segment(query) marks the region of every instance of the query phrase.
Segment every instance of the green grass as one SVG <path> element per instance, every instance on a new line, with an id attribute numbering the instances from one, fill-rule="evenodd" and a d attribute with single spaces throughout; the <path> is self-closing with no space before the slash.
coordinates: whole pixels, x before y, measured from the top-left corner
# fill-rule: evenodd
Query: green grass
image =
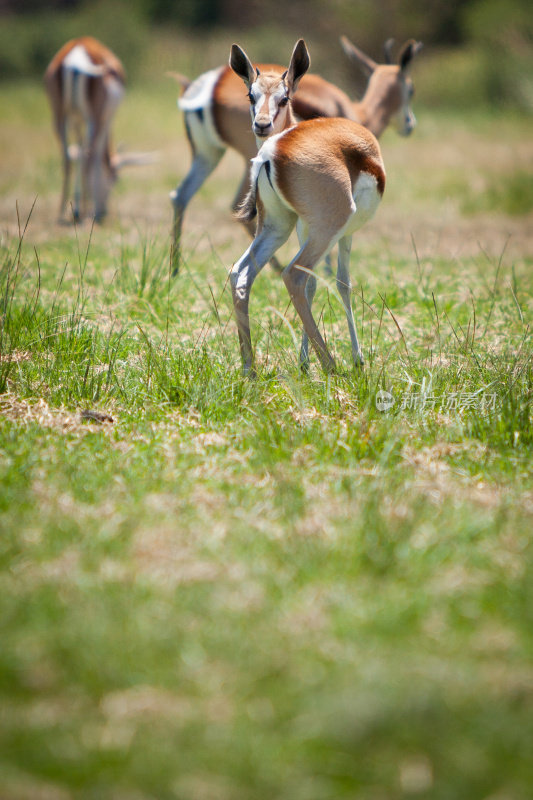
<path id="1" fill-rule="evenodd" d="M 57 155 L 46 116 L 35 118 L 39 93 L 28 84 L 4 141 L 8 156 L 0 178 L 4 227 L 0 276 L 0 605 L 2 618 L 0 755 L 1 799 L 189 800 L 478 799 L 526 800 L 531 796 L 533 608 L 532 495 L 532 261 L 529 217 L 508 215 L 505 202 L 466 217 L 448 163 L 465 152 L 472 168 L 462 180 L 476 193 L 478 175 L 490 182 L 496 141 L 492 116 L 447 119 L 447 147 L 442 146 L 442 119 L 429 113 L 409 142 L 383 137 L 389 187 L 375 221 L 353 240 L 354 305 L 367 363 L 362 374 L 352 372 L 344 316 L 332 281 L 322 276 L 314 310 L 343 370 L 327 380 L 313 361 L 309 377 L 297 365 L 299 326 L 281 281 L 266 269 L 252 295 L 253 335 L 260 367 L 257 381 L 243 379 L 226 277 L 247 242 L 226 213 L 237 162 L 223 166 L 192 204 L 184 236 L 186 267 L 175 281 L 168 277 L 168 190 L 186 167 L 187 155 L 169 88 L 133 91 L 134 104 L 146 110 L 134 132 L 148 149 L 151 131 L 162 156 L 155 167 L 125 174 L 105 227 L 74 230 L 53 225 L 58 190 Z M 530 150 L 524 120 L 502 120 L 518 160 L 500 164 L 515 174 Z M 126 103 L 117 134 L 136 149 L 130 125 L 136 111 Z M 384 413 L 375 406 L 378 390 L 391 391 L 395 405 Z M 81 418 L 84 410 L 103 411 L 115 421 L 102 424 Z M 37 182 L 41 190 L 26 226 Z"/>

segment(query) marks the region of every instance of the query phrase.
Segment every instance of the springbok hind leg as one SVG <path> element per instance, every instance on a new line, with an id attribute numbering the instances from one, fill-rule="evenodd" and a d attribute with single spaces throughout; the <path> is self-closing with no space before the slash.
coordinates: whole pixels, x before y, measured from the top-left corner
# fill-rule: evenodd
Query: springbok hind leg
<path id="1" fill-rule="evenodd" d="M 89 161 L 88 156 L 89 148 L 88 139 L 81 126 L 78 122 L 75 126 L 76 130 L 76 138 L 78 155 L 75 160 L 74 169 L 73 210 L 74 221 L 81 221 L 86 211 L 88 195 L 89 173 Z"/>
<path id="2" fill-rule="evenodd" d="M 283 278 L 292 301 L 301 319 L 306 334 L 318 355 L 323 370 L 328 374 L 335 371 L 335 360 L 329 351 L 313 317 L 307 294 L 307 286 L 310 273 L 324 254 L 328 251 L 332 236 L 327 235 L 315 236 L 307 242 L 283 273 Z"/>
<path id="3" fill-rule="evenodd" d="M 342 299 L 348 325 L 351 344 L 353 362 L 356 367 L 361 367 L 364 363 L 363 356 L 359 344 L 355 324 L 351 302 L 351 282 L 349 270 L 349 266 L 352 238 L 350 235 L 339 239 L 338 264 L 336 280 L 337 289 Z"/>
<path id="4" fill-rule="evenodd" d="M 109 171 L 109 137 L 112 120 L 123 98 L 125 88 L 117 81 L 108 83 L 106 91 L 105 104 L 99 126 L 91 131 L 90 155 L 91 165 L 91 193 L 93 200 L 93 214 L 96 222 L 101 222 L 107 214 L 107 203 L 109 194 L 113 181 L 112 176 Z"/>
<path id="5" fill-rule="evenodd" d="M 273 227 L 267 226 L 261 228 L 250 246 L 232 269 L 230 276 L 234 308 L 238 330 L 243 369 L 243 373 L 252 377 L 256 374 L 253 365 L 254 361 L 250 330 L 249 309 L 249 301 L 251 289 L 254 281 L 260 271 L 275 252 L 287 239 L 295 222 L 288 219 L 286 225 Z"/>
<path id="6" fill-rule="evenodd" d="M 59 221 L 62 222 L 65 220 L 66 210 L 69 196 L 71 171 L 71 161 L 68 150 L 68 139 L 67 137 L 66 122 L 61 127 L 59 134 L 60 138 L 62 158 L 63 176 L 62 191 L 61 196 L 59 216 Z"/>
<path id="7" fill-rule="evenodd" d="M 232 211 L 237 214 L 250 189 L 250 169 L 249 162 L 246 162 L 244 174 L 242 178 L 233 201 L 232 204 Z M 249 222 L 243 221 L 242 223 L 248 232 L 252 239 L 255 237 L 257 223 L 255 219 Z M 269 260 L 271 266 L 276 272 L 281 273 L 283 268 L 278 260 L 274 255 Z"/>

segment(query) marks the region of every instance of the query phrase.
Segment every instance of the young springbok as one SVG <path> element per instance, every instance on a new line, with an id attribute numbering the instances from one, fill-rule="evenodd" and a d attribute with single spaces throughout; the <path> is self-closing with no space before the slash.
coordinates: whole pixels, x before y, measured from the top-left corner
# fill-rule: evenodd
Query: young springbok
<path id="1" fill-rule="evenodd" d="M 349 262 L 352 234 L 374 215 L 385 188 L 385 172 L 378 141 L 369 130 L 352 120 L 320 118 L 292 125 L 290 113 L 285 116 L 288 127 L 267 139 L 252 162 L 251 188 L 243 207 L 243 215 L 248 222 L 258 213 L 257 229 L 253 242 L 231 270 L 230 279 L 244 372 L 253 373 L 253 353 L 250 334 L 249 297 L 256 276 L 270 258 L 287 239 L 297 222 L 301 248 L 282 274 L 292 301 L 302 321 L 304 332 L 314 347 L 325 372 L 334 372 L 335 362 L 312 316 L 311 305 L 314 288 L 309 292 L 308 281 L 316 264 L 338 243 L 337 287 L 344 306 L 350 334 L 353 360 L 356 366 L 363 363 L 351 307 L 351 288 Z M 245 52 L 235 44 L 232 48 L 229 64 L 247 86 L 250 100 L 254 134 L 262 130 L 262 124 L 257 124 L 258 117 L 266 105 L 275 118 L 275 106 L 290 107 L 298 61 L 295 57 L 305 45 L 300 41 L 295 48 L 289 69 L 278 78 L 278 85 L 270 84 L 268 96 L 264 91 L 261 71 L 254 67 Z M 307 355 L 303 341 L 301 359 L 305 362 Z"/>
<path id="2" fill-rule="evenodd" d="M 60 207 L 60 219 L 65 217 L 70 188 L 71 161 L 75 161 L 76 170 L 73 203 L 74 220 L 80 220 L 87 211 L 87 200 L 91 199 L 91 214 L 96 221 L 101 221 L 106 215 L 109 192 L 117 177 L 119 158 L 110 152 L 110 128 L 113 117 L 123 97 L 125 89 L 125 73 L 121 62 L 108 48 L 92 37 L 83 37 L 67 42 L 53 58 L 45 73 L 45 85 L 50 101 L 55 129 L 61 144 L 63 175 L 63 183 Z M 74 130 L 75 145 L 69 145 L 69 128 Z"/>
<path id="3" fill-rule="evenodd" d="M 250 128 L 248 103 L 239 79 L 227 65 L 202 74 L 192 83 L 182 76 L 175 76 L 186 89 L 177 103 L 184 113 L 185 125 L 193 156 L 192 164 L 187 175 L 171 195 L 174 213 L 172 235 L 173 263 L 176 271 L 179 263 L 181 234 L 184 214 L 190 201 L 217 165 L 228 147 L 237 151 L 245 160 L 244 172 L 232 205 L 234 212 L 240 206 L 249 188 L 249 161 L 256 153 L 256 144 Z M 341 43 L 350 60 L 363 70 L 368 80 L 368 87 L 361 101 L 354 102 L 339 88 L 315 74 L 304 75 L 293 101 L 294 112 L 300 120 L 322 117 L 344 117 L 363 124 L 378 138 L 391 121 L 403 136 L 411 133 L 416 123 L 410 104 L 413 91 L 413 85 L 408 73 L 413 58 L 421 48 L 421 44 L 412 40 L 405 43 L 401 49 L 397 65 L 391 63 L 391 41 L 386 44 L 387 63 L 379 65 L 346 38 L 342 36 Z M 260 74 L 271 72 L 281 75 L 284 69 L 278 65 L 258 64 Z M 247 223 L 252 236 L 255 228 Z"/>

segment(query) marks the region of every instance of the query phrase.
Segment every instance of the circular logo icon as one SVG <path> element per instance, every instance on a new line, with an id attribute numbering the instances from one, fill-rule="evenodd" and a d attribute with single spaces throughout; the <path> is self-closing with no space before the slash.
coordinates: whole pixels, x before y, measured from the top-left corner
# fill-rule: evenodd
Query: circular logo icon
<path id="1" fill-rule="evenodd" d="M 379 390 L 376 394 L 375 402 L 377 409 L 383 412 L 390 410 L 395 402 L 393 395 L 389 392 L 385 390 Z"/>

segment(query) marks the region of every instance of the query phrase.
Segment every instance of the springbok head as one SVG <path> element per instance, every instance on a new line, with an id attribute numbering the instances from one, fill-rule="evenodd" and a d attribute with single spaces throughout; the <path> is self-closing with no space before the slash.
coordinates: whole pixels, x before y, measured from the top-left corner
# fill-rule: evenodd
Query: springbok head
<path id="1" fill-rule="evenodd" d="M 341 44 L 348 58 L 362 69 L 368 79 L 368 87 L 365 97 L 379 105 L 383 129 L 391 122 L 401 136 L 407 136 L 411 134 L 416 125 L 416 119 L 410 105 L 414 92 L 414 88 L 409 72 L 412 61 L 415 56 L 422 48 L 423 44 L 413 39 L 409 40 L 401 47 L 397 63 L 394 63 L 392 52 L 395 42 L 390 38 L 385 44 L 386 64 L 378 64 L 358 48 L 344 36 L 341 36 Z"/>
<path id="2" fill-rule="evenodd" d="M 236 44 L 232 45 L 229 63 L 236 74 L 241 77 L 247 88 L 251 106 L 252 128 L 257 139 L 262 140 L 285 129 L 290 123 L 290 100 L 296 89 L 300 80 L 310 67 L 310 58 L 304 40 L 300 39 L 294 47 L 288 69 L 281 74 L 273 69 L 261 72 L 252 63 L 242 48 Z"/>

